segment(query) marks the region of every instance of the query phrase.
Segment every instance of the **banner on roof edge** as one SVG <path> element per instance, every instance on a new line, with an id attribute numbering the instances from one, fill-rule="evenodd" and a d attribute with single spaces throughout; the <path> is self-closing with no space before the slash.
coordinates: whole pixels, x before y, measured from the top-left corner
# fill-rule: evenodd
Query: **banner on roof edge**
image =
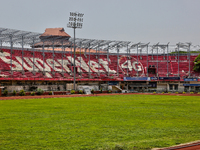
<path id="1" fill-rule="evenodd" d="M 198 79 L 196 78 L 184 78 L 184 81 L 198 81 Z"/>
<path id="2" fill-rule="evenodd" d="M 158 77 L 150 77 L 151 82 L 153 80 L 158 80 Z"/>
<path id="3" fill-rule="evenodd" d="M 159 80 L 180 80 L 180 77 L 159 77 Z"/>
<path id="4" fill-rule="evenodd" d="M 120 83 L 117 81 L 110 81 L 109 80 L 108 85 L 118 85 Z"/>
<path id="5" fill-rule="evenodd" d="M 200 84 L 183 84 L 183 86 L 200 86 Z"/>
<path id="6" fill-rule="evenodd" d="M 150 77 L 124 77 L 124 81 L 150 81 Z"/>

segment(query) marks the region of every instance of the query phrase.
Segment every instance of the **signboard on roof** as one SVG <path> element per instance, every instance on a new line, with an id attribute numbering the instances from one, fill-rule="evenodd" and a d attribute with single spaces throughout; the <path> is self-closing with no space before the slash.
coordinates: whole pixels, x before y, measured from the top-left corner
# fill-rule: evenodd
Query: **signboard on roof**
<path id="1" fill-rule="evenodd" d="M 198 81 L 198 79 L 196 78 L 184 78 L 184 81 Z"/>
<path id="2" fill-rule="evenodd" d="M 109 80 L 108 85 L 118 85 L 120 83 L 117 81 L 110 81 Z"/>
<path id="3" fill-rule="evenodd" d="M 183 86 L 200 86 L 200 84 L 183 84 Z"/>
<path id="4" fill-rule="evenodd" d="M 159 77 L 159 80 L 180 80 L 180 77 Z"/>
<path id="5" fill-rule="evenodd" d="M 148 77 L 124 77 L 124 81 L 149 81 L 151 79 Z"/>
<path id="6" fill-rule="evenodd" d="M 158 77 L 150 77 L 150 80 L 158 80 Z"/>

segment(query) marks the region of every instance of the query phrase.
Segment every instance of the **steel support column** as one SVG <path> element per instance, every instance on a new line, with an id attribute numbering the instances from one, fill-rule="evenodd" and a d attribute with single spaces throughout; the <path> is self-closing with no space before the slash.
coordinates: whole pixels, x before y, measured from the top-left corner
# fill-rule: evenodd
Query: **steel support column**
<path id="1" fill-rule="evenodd" d="M 64 52 L 63 40 L 62 41 L 62 76 L 63 74 L 63 50 Z"/>
<path id="2" fill-rule="evenodd" d="M 72 62 L 72 44 L 71 47 L 71 75 L 73 75 L 72 69 L 73 71 L 72 67 L 73 63 Z"/>
<path id="3" fill-rule="evenodd" d="M 128 43 L 127 45 L 127 76 L 129 76 L 129 75 L 128 68 L 129 70 L 128 65 L 129 60 L 128 57 Z"/>
<path id="4" fill-rule="evenodd" d="M 180 72 L 179 65 L 179 44 L 178 46 L 178 78 L 180 76 Z"/>
<path id="5" fill-rule="evenodd" d="M 159 71 L 158 64 L 158 45 L 157 48 L 157 78 L 158 76 L 158 69 Z"/>
<path id="6" fill-rule="evenodd" d="M 117 45 L 117 74 L 119 77 L 119 45 Z"/>
<path id="7" fill-rule="evenodd" d="M 1 41 L 1 52 L 2 50 L 2 39 Z"/>
<path id="8" fill-rule="evenodd" d="M 189 53 L 189 78 L 190 76 L 190 64 L 191 66 L 190 62 L 190 58 L 191 60 L 190 55 L 191 55 L 190 52 L 190 43 L 189 45 L 189 49 L 188 47 Z"/>
<path id="9" fill-rule="evenodd" d="M 99 51 L 100 44 L 98 42 L 98 75 L 100 75 L 99 69 L 100 65 L 99 62 L 100 64 L 99 60 L 100 56 Z"/>
<path id="10" fill-rule="evenodd" d="M 169 76 L 169 72 L 168 65 L 169 61 L 168 63 L 168 56 L 169 46 L 167 44 L 167 78 Z"/>
<path id="11" fill-rule="evenodd" d="M 32 49 L 33 53 L 33 72 L 35 76 L 35 52 L 34 48 L 35 42 L 35 38 L 33 38 L 33 45 Z"/>
<path id="12" fill-rule="evenodd" d="M 82 51 L 81 53 L 82 49 L 82 42 L 80 42 L 80 73 L 82 78 L 81 64 L 81 59 L 82 59 L 81 55 Z"/>
<path id="13" fill-rule="evenodd" d="M 12 50 L 13 50 L 13 46 L 12 35 L 10 35 L 10 40 L 11 48 L 11 57 L 10 61 L 11 69 L 11 75 L 13 75 L 12 68 L 12 55 L 13 51 Z"/>
<path id="14" fill-rule="evenodd" d="M 138 43 L 137 46 L 137 78 L 139 74 L 138 73 Z"/>
<path id="15" fill-rule="evenodd" d="M 130 48 L 129 50 L 129 57 L 131 65 L 131 71 L 129 76 L 132 75 L 133 66 L 132 63 L 131 50 Z"/>
<path id="16" fill-rule="evenodd" d="M 45 59 L 44 61 L 45 56 L 44 51 L 44 40 L 43 42 L 42 50 L 43 52 L 43 74 L 45 71 L 45 66 L 44 68 Z"/>
<path id="17" fill-rule="evenodd" d="M 91 50 L 90 45 L 89 43 L 89 78 L 91 78 L 91 68 L 90 70 L 91 65 L 90 60 L 90 54 L 91 56 L 90 52 L 90 48 Z"/>
<path id="18" fill-rule="evenodd" d="M 56 73 L 55 72 L 55 68 L 54 65 L 55 67 L 55 62 L 54 58 L 55 54 L 54 49 L 54 42 L 55 42 L 53 37 L 53 44 L 52 42 L 53 46 L 53 73 Z M 53 74 L 53 75 L 54 75 L 55 74 Z"/>
<path id="19" fill-rule="evenodd" d="M 22 36 L 22 71 L 24 75 L 24 59 L 23 61 L 24 55 L 24 36 Z"/>
<path id="20" fill-rule="evenodd" d="M 147 72 L 147 78 L 148 76 L 148 43 L 147 46 L 147 70 L 146 68 Z"/>
<path id="21" fill-rule="evenodd" d="M 108 45 L 107 54 L 108 66 L 108 78 L 109 76 L 109 61 L 110 63 L 109 58 L 109 43 Z"/>

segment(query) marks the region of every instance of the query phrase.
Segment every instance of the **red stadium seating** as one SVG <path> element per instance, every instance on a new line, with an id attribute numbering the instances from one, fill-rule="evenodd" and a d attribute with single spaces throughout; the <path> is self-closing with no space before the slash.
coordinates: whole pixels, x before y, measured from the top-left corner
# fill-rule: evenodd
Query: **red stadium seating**
<path id="1" fill-rule="evenodd" d="M 127 55 L 119 55 L 119 65 L 117 65 L 117 55 L 109 55 L 109 62 L 107 59 L 107 54 L 103 54 L 99 55 L 99 61 L 96 54 L 90 54 L 92 55 L 87 54 L 86 58 L 84 54 L 76 54 L 76 79 L 81 81 L 82 80 L 115 80 L 120 81 L 124 79 L 122 78 L 128 76 L 132 77 L 136 77 L 137 75 L 142 77 L 147 76 L 147 67 L 149 71 L 153 67 L 156 71 L 156 73 L 149 72 L 148 75 L 150 77 L 154 77 L 158 75 L 159 77 L 174 76 L 179 76 L 182 78 L 189 76 L 189 63 L 190 65 L 190 70 L 191 76 L 199 76 L 200 74 L 193 71 L 193 62 L 197 55 L 190 56 L 190 63 L 186 55 L 180 55 L 179 57 L 170 55 L 169 54 L 167 63 L 167 56 L 161 55 L 149 55 L 147 64 L 147 55 L 132 55 L 127 59 Z M 30 49 L 22 50 L 13 50 L 7 49 L 3 49 L 3 52 L 0 52 L 0 78 L 6 80 L 6 79 L 21 80 L 73 80 L 73 74 L 74 70 L 73 61 L 73 56 L 70 52 L 63 54 L 61 52 L 57 52 L 47 51 L 44 52 L 44 57 L 42 51 L 34 50 Z M 23 64 L 24 66 L 22 71 L 22 58 L 24 62 Z M 92 67 L 89 70 L 89 62 Z M 11 65 L 11 55 L 12 57 L 12 68 Z M 63 57 L 64 62 L 61 61 Z M 178 60 L 179 62 L 179 69 L 178 66 Z M 44 74 L 43 70 L 46 72 Z M 139 62 L 137 65 L 137 61 Z M 64 64 L 62 67 L 62 63 Z"/>

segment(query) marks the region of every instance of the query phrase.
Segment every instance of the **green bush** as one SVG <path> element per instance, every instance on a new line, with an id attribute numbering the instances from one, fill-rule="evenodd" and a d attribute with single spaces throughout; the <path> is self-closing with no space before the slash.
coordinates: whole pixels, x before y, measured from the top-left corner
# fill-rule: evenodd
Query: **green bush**
<path id="1" fill-rule="evenodd" d="M 156 92 L 153 92 L 153 94 L 156 94 Z"/>
<path id="2" fill-rule="evenodd" d="M 100 92 L 101 94 L 103 91 L 101 87 Z"/>
<path id="3" fill-rule="evenodd" d="M 94 89 L 93 90 L 92 88 L 91 93 L 94 94 Z"/>
<path id="4" fill-rule="evenodd" d="M 183 92 L 183 94 L 186 94 L 186 92 Z"/>
<path id="5" fill-rule="evenodd" d="M 195 58 L 194 63 L 193 70 L 197 72 L 200 71 L 200 54 Z"/>
<path id="6" fill-rule="evenodd" d="M 182 54 L 187 54 L 189 52 L 183 51 L 178 51 L 180 52 L 174 51 L 176 52 L 172 52 L 169 54 L 179 54 L 177 53 Z M 199 53 L 199 51 L 190 51 L 190 53 Z"/>
<path id="7" fill-rule="evenodd" d="M 194 92 L 190 92 L 190 94 L 194 94 Z"/>
<path id="8" fill-rule="evenodd" d="M 178 94 L 180 93 L 176 92 L 174 93 Z"/>
<path id="9" fill-rule="evenodd" d="M 71 94 L 75 94 L 75 90 L 71 90 L 70 92 Z"/>
<path id="10" fill-rule="evenodd" d="M 79 90 L 79 94 L 83 94 L 83 90 Z"/>
<path id="11" fill-rule="evenodd" d="M 199 94 L 200 94 L 200 92 L 196 93 Z"/>
<path id="12" fill-rule="evenodd" d="M 34 96 L 35 94 L 35 92 L 31 92 L 31 94 L 29 95 Z"/>
<path id="13" fill-rule="evenodd" d="M 110 90 L 108 90 L 108 93 L 112 93 L 112 91 Z"/>
<path id="14" fill-rule="evenodd" d="M 168 92 L 168 94 L 171 94 L 171 92 Z"/>
<path id="15" fill-rule="evenodd" d="M 162 92 L 163 95 L 165 92 Z"/>
<path id="16" fill-rule="evenodd" d="M 8 95 L 8 91 L 6 90 L 4 90 L 3 93 L 4 96 L 7 96 Z"/>
<path id="17" fill-rule="evenodd" d="M 14 96 L 18 93 L 14 90 L 13 93 Z"/>
<path id="18" fill-rule="evenodd" d="M 42 89 L 38 88 L 37 91 L 37 95 L 42 95 L 44 92 Z"/>
<path id="19" fill-rule="evenodd" d="M 21 96 L 25 96 L 26 95 L 24 90 L 22 90 L 24 89 L 20 90 L 19 95 Z"/>
<path id="20" fill-rule="evenodd" d="M 54 93 L 51 91 L 50 90 L 48 94 L 51 95 Z"/>

